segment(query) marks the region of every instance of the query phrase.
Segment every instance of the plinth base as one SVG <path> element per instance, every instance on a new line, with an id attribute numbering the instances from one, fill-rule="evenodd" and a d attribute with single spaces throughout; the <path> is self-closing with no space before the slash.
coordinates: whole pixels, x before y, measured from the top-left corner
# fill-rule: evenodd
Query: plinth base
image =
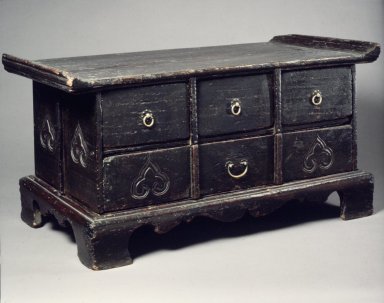
<path id="1" fill-rule="evenodd" d="M 341 218 L 345 220 L 353 219 L 371 215 L 373 211 L 372 201 L 373 197 L 373 179 L 371 174 L 359 171 L 355 171 L 313 179 L 292 182 L 281 185 L 270 186 L 206 197 L 196 200 L 187 200 L 165 204 L 103 214 L 94 213 L 75 200 L 62 194 L 51 186 L 35 176 L 24 177 L 20 181 L 20 187 L 22 207 L 21 219 L 31 227 L 42 227 L 44 216 L 53 215 L 61 225 L 70 224 L 73 229 L 78 249 L 78 257 L 84 265 L 95 270 L 108 269 L 133 263 L 128 248 L 129 238 L 138 227 L 145 225 L 152 225 L 157 233 L 165 233 L 184 221 L 190 221 L 197 216 L 205 216 L 225 222 L 234 221 L 241 218 L 247 211 L 254 217 L 262 216 L 272 212 L 280 207 L 290 200 L 313 197 L 325 200 L 331 192 L 337 191 L 340 197 Z"/>

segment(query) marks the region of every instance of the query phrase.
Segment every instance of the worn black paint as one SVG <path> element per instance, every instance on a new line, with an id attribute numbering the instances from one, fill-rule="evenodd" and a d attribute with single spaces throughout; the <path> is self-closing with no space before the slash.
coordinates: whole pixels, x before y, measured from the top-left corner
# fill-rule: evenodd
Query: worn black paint
<path id="1" fill-rule="evenodd" d="M 306 131 L 291 132 L 283 134 L 283 181 L 287 182 L 300 179 L 313 178 L 330 174 L 350 171 L 353 169 L 352 162 L 352 128 L 348 126 L 322 129 L 318 129 Z M 317 142 L 317 138 L 320 138 L 332 152 L 332 165 L 326 169 L 321 169 L 319 166 L 314 172 L 309 172 L 304 169 L 304 162 L 312 146 Z M 323 157 L 321 148 L 317 146 L 313 159 L 319 163 Z"/>
<path id="2" fill-rule="evenodd" d="M 319 193 L 326 196 L 333 191 L 337 191 L 341 199 L 340 215 L 342 219 L 347 220 L 371 215 L 373 211 L 372 201 L 373 195 L 373 179 L 371 174 L 358 171 L 328 176 L 310 180 L 298 181 L 277 186 L 261 187 L 246 191 L 242 194 L 236 193 L 209 196 L 198 200 L 188 200 L 145 209 L 135 209 L 109 214 L 99 215 L 81 207 L 76 201 L 64 196 L 58 195 L 51 186 L 33 176 L 22 178 L 20 184 L 22 207 L 21 216 L 24 222 L 33 227 L 40 227 L 45 222 L 39 217 L 53 214 L 61 225 L 70 224 L 73 229 L 76 240 L 79 258 L 84 265 L 94 270 L 101 270 L 131 264 L 132 260 L 130 255 L 128 243 L 131 235 L 136 229 L 144 225 L 152 225 L 156 233 L 165 233 L 184 221 L 188 222 L 198 216 L 206 216 L 220 221 L 229 222 L 239 219 L 247 212 L 256 217 L 263 216 L 279 208 L 291 199 L 304 197 L 311 193 Z"/>
<path id="3" fill-rule="evenodd" d="M 34 82 L 33 89 L 34 125 L 34 145 L 35 167 L 35 174 L 56 188 L 62 191 L 63 189 L 63 183 L 62 168 L 63 164 L 62 149 L 62 135 L 61 112 L 60 102 L 63 97 L 64 93 L 50 87 L 35 83 Z M 44 131 L 54 136 L 51 139 L 53 143 L 49 148 L 46 144 L 42 145 L 41 139 L 42 133 Z"/>
<path id="4" fill-rule="evenodd" d="M 189 138 L 189 114 L 187 98 L 187 87 L 186 83 L 174 83 L 172 84 L 167 84 L 109 91 L 101 94 L 102 101 L 103 123 L 103 144 L 106 149 L 159 142 L 165 142 Z M 154 118 L 154 123 L 152 127 L 146 127 L 143 123 L 143 115 L 147 112 L 151 112 Z"/>
<path id="5" fill-rule="evenodd" d="M 103 185 L 104 189 L 103 194 L 103 211 L 112 211 L 122 209 L 135 208 L 142 206 L 167 202 L 185 199 L 190 197 L 190 152 L 188 146 L 168 149 L 118 155 L 105 158 L 103 164 Z M 149 186 L 153 186 L 157 182 L 162 182 L 157 178 L 159 174 L 168 179 L 169 183 L 169 188 L 164 194 L 158 195 L 151 192 L 145 197 L 137 198 L 133 198 L 132 188 L 138 181 L 140 172 L 147 174 L 143 178 L 144 182 Z M 158 169 L 160 171 L 156 173 L 151 165 Z M 142 170 L 150 170 L 148 172 Z"/>
<path id="6" fill-rule="evenodd" d="M 213 143 L 202 144 L 199 151 L 200 155 L 200 190 L 202 195 L 214 194 L 236 190 L 240 190 L 262 185 L 273 183 L 273 136 L 263 136 L 263 137 L 235 140 Z M 248 171 L 246 175 L 239 179 L 234 179 L 228 172 L 228 168 L 226 164 L 230 161 L 235 165 L 231 171 L 235 175 L 241 174 L 246 168 L 240 164 L 243 159 L 248 162 Z"/>
<path id="7" fill-rule="evenodd" d="M 201 215 L 224 221 L 238 220 L 247 211 L 256 216 L 268 214 L 293 198 L 323 200 L 334 190 L 341 196 L 341 218 L 352 219 L 372 214 L 373 180 L 370 174 L 356 170 L 356 118 L 354 63 L 375 61 L 381 48 L 374 43 L 317 37 L 290 35 L 274 37 L 270 42 L 216 47 L 30 61 L 3 54 L 3 64 L 8 71 L 34 79 L 34 95 L 36 175 L 21 179 L 22 220 L 36 228 L 43 224 L 42 216 L 53 214 L 61 224 L 70 224 L 74 230 L 80 260 L 92 269 L 104 269 L 132 263 L 127 242 L 136 228 L 148 223 L 159 233 L 167 232 L 180 223 Z M 39 126 L 46 116 L 53 120 L 51 124 L 59 139 L 51 156 L 39 147 Z M 241 101 L 243 114 L 238 117 L 228 116 L 228 102 L 235 98 Z M 310 95 L 315 88 L 321 90 L 324 100 L 317 108 L 310 104 Z M 143 127 L 140 114 L 148 111 L 154 114 L 155 124 L 150 128 Z M 240 178 L 231 177 L 228 172 L 228 162 L 233 162 L 231 172 L 237 176 L 246 168 L 242 161 L 247 161 L 247 174 Z"/>
<path id="8" fill-rule="evenodd" d="M 327 64 L 339 64 L 363 62 L 370 62 L 376 59 L 380 51 L 379 45 L 375 43 L 319 37 L 296 35 L 276 36 L 269 42 L 186 49 L 178 49 L 121 54 L 117 54 L 30 61 L 9 55 L 3 55 L 3 63 L 8 71 L 19 74 L 64 90 L 77 92 L 87 90 L 104 88 L 108 86 L 118 86 L 162 79 L 171 79 L 185 77 L 259 70 L 268 68 L 305 66 Z"/>
<path id="9" fill-rule="evenodd" d="M 305 70 L 286 71 L 282 73 L 282 123 L 285 125 L 313 123 L 323 121 L 333 120 L 347 117 L 352 115 L 352 75 L 350 67 L 340 67 L 336 68 L 325 68 Z M 315 90 L 320 90 L 322 97 L 322 103 L 318 106 L 311 103 L 312 94 Z"/>
<path id="10" fill-rule="evenodd" d="M 77 199 L 95 211 L 100 211 L 102 207 L 100 199 L 100 188 L 98 184 L 101 172 L 101 160 L 99 156 L 99 149 L 100 149 L 98 137 L 100 135 L 97 131 L 97 113 L 99 110 L 96 96 L 91 94 L 75 96 L 66 94 L 66 102 L 62 103 L 63 113 L 63 136 L 64 172 L 64 193 Z M 79 126 L 84 137 L 84 143 L 89 152 L 86 163 L 86 167 L 76 164 L 71 157 L 71 147 L 75 132 Z"/>
<path id="11" fill-rule="evenodd" d="M 202 136 L 213 136 L 250 131 L 272 126 L 273 120 L 273 100 L 272 91 L 273 87 L 271 74 L 262 74 L 260 75 L 254 75 L 238 77 L 230 77 L 206 80 L 199 81 L 197 89 L 199 128 L 199 134 Z M 231 102 L 236 101 L 240 103 L 241 111 L 239 115 L 232 114 L 231 109 Z"/>

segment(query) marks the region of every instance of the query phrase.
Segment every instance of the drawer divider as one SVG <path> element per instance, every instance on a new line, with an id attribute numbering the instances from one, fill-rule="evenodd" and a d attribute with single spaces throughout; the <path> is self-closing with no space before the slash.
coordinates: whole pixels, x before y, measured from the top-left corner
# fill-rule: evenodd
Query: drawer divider
<path id="1" fill-rule="evenodd" d="M 281 132 L 282 130 L 281 113 L 282 109 L 281 104 L 281 69 L 275 69 L 274 74 L 274 100 L 273 105 L 274 103 L 274 134 L 275 132 L 274 141 L 274 184 L 282 184 L 283 180 L 282 175 L 282 136 Z"/>
<path id="2" fill-rule="evenodd" d="M 353 170 L 357 170 L 357 130 L 356 121 L 357 117 L 356 100 L 356 89 L 355 82 L 356 68 L 354 64 L 351 68 L 352 78 L 352 84 L 351 82 L 352 90 L 352 141 L 352 168 Z"/>

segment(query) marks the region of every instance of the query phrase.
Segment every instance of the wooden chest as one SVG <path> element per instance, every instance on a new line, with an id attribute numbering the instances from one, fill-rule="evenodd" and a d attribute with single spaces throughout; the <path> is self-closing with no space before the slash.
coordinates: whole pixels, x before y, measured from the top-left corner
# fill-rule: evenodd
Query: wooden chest
<path id="1" fill-rule="evenodd" d="M 375 61 L 381 49 L 375 43 L 296 35 L 274 37 L 270 42 L 237 45 L 31 61 L 3 54 L 5 70 L 33 79 L 35 175 L 20 179 L 22 218 L 29 226 L 38 227 L 43 224 L 43 217 L 52 214 L 63 224 L 70 224 L 74 230 L 80 260 L 91 269 L 104 269 L 132 263 L 127 246 L 129 237 L 136 228 L 146 224 L 153 225 L 157 232 L 165 232 L 182 222 L 201 215 L 224 221 L 237 220 L 247 211 L 255 216 L 264 215 L 278 208 L 290 199 L 308 197 L 324 201 L 331 192 L 337 191 L 341 198 L 341 218 L 348 219 L 371 215 L 373 183 L 371 174 L 357 170 L 355 86 L 355 63 Z"/>

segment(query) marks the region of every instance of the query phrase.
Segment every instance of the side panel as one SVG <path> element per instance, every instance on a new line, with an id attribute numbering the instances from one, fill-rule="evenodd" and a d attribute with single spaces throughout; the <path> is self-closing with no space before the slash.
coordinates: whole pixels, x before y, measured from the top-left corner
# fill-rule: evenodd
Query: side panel
<path id="1" fill-rule="evenodd" d="M 61 191 L 63 190 L 62 160 L 62 137 L 61 114 L 60 104 L 63 98 L 64 93 L 58 90 L 45 85 L 34 82 L 33 87 L 34 117 L 34 141 L 35 163 L 35 172 L 36 176 L 42 179 L 57 189 Z"/>
<path id="2" fill-rule="evenodd" d="M 99 197 L 101 191 L 99 182 L 101 171 L 101 153 L 100 149 L 101 143 L 99 130 L 100 126 L 99 116 L 101 115 L 100 111 L 99 102 L 95 94 L 85 94 L 83 95 L 68 95 L 63 106 L 63 131 L 64 153 L 64 192 L 69 195 L 75 198 L 95 211 L 98 212 L 100 208 Z"/>

